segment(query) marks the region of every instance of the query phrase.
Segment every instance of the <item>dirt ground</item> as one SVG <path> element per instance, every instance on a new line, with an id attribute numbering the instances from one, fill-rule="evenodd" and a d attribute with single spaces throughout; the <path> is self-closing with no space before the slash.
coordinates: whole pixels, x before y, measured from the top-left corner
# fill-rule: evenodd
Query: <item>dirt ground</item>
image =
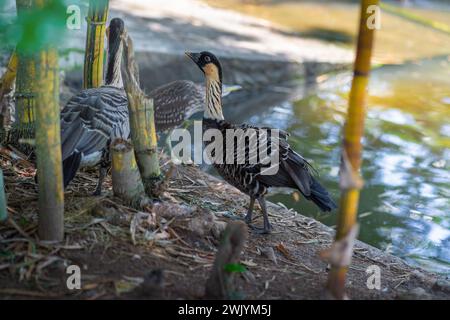
<path id="1" fill-rule="evenodd" d="M 159 204 L 153 206 L 152 212 L 140 211 L 127 207 L 112 195 L 110 179 L 106 181 L 107 189 L 101 197 L 91 197 L 96 181 L 95 172 L 80 172 L 66 193 L 65 243 L 51 245 L 37 242 L 37 195 L 34 180 L 34 168 L 25 163 L 11 164 L 11 159 L 2 154 L 0 161 L 5 176 L 10 216 L 15 223 L 0 224 L 0 299 L 39 299 L 43 298 L 70 299 L 203 299 L 204 288 L 212 266 L 222 230 L 226 223 L 245 214 L 249 198 L 232 187 L 192 166 L 179 166 Z M 319 222 L 277 205 L 269 203 L 270 218 L 275 231 L 269 235 L 260 235 L 250 229 L 240 263 L 247 270 L 236 277 L 236 297 L 244 299 L 321 299 L 326 297 L 324 290 L 328 273 L 327 263 L 320 258 L 319 252 L 331 245 L 333 231 Z M 348 277 L 348 297 L 355 299 L 449 299 L 450 294 L 448 282 L 424 271 L 410 268 L 401 260 L 363 243 L 357 242 Z M 67 278 L 66 267 L 75 264 L 81 268 L 81 289 L 69 290 L 66 285 Z M 381 290 L 368 290 L 366 268 L 374 264 L 381 268 Z M 258 207 L 254 224 L 262 225 L 262 218 Z M 167 171 L 168 166 L 166 162 L 162 167 Z"/>

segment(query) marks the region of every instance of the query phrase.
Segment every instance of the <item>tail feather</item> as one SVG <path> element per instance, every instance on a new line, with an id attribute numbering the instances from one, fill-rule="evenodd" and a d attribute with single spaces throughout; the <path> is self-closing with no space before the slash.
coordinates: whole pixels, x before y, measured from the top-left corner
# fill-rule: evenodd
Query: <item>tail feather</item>
<path id="1" fill-rule="evenodd" d="M 309 198 L 323 211 L 330 211 L 338 207 L 337 206 L 336 204 L 330 196 L 327 190 L 313 177 L 310 178 L 312 179 L 310 189 L 311 189 L 311 193 Z"/>
<path id="2" fill-rule="evenodd" d="M 76 172 L 77 172 L 81 162 L 81 158 L 82 156 L 81 152 L 75 152 L 63 161 L 63 176 L 64 188 L 66 188 L 71 181 L 72 181 L 75 176 Z"/>

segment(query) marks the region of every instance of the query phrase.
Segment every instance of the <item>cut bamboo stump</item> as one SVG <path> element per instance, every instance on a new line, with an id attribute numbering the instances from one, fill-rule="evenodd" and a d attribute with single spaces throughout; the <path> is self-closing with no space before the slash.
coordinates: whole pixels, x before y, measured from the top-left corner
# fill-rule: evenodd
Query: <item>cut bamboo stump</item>
<path id="1" fill-rule="evenodd" d="M 122 71 L 124 83 L 124 87 L 128 98 L 128 106 L 132 141 L 135 149 L 137 161 L 141 175 L 146 191 L 150 196 L 155 188 L 155 182 L 160 180 L 161 175 L 157 150 L 157 142 L 156 129 L 154 121 L 154 113 L 153 100 L 146 98 L 139 85 L 139 79 L 138 68 L 134 56 L 133 44 L 131 38 L 127 37 L 125 41 L 124 62 Z"/>
<path id="2" fill-rule="evenodd" d="M 211 272 L 210 276 L 206 283 L 205 292 L 205 299 L 231 299 L 234 292 L 234 277 L 236 272 L 227 267 L 239 264 L 241 253 L 247 238 L 247 226 L 242 221 L 234 221 L 229 223 L 223 233 L 222 238 Z"/>
<path id="3" fill-rule="evenodd" d="M 101 86 L 103 82 L 104 49 L 105 35 L 106 28 L 105 27 L 108 15 L 109 0 L 90 0 L 87 21 L 88 25 L 87 30 L 85 53 L 84 67 L 83 88 L 93 88 Z"/>
<path id="4" fill-rule="evenodd" d="M 112 168 L 112 177 L 113 191 L 114 195 L 121 199 L 126 203 L 136 208 L 142 208 L 151 203 L 145 192 L 145 189 L 140 174 L 132 144 L 128 141 L 121 139 L 115 139 L 111 146 Z"/>

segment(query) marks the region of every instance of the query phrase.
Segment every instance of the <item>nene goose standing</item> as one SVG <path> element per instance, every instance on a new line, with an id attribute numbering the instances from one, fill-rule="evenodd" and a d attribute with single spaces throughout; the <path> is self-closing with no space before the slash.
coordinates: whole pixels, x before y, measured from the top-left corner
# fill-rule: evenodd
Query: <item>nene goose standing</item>
<path id="1" fill-rule="evenodd" d="M 94 193 L 98 196 L 101 192 L 102 183 L 109 165 L 109 144 L 116 138 L 122 138 L 127 139 L 130 135 L 130 130 L 127 103 L 127 97 L 123 88 L 120 68 L 123 48 L 122 40 L 126 33 L 123 21 L 117 17 L 110 21 L 108 43 L 108 57 L 105 84 L 101 87 L 82 90 L 70 99 L 61 112 L 61 134 L 64 186 L 65 188 L 74 177 L 78 169 L 86 166 L 91 167 L 100 163 L 100 171 L 98 183 Z"/>
<path id="2" fill-rule="evenodd" d="M 206 103 L 203 120 L 203 132 L 210 129 L 219 130 L 224 143 L 218 146 L 222 148 L 222 157 L 211 159 L 215 168 L 226 181 L 240 190 L 250 196 L 250 203 L 245 220 L 249 225 L 252 220 L 252 213 L 255 200 L 259 202 L 263 213 L 264 225 L 261 233 L 269 233 L 271 229 L 266 208 L 265 196 L 269 187 L 288 187 L 298 189 L 306 199 L 311 200 L 323 211 L 329 211 L 337 207 L 327 192 L 312 175 L 310 164 L 300 155 L 291 149 L 287 141 L 287 133 L 276 129 L 255 127 L 247 124 L 235 125 L 225 121 L 222 112 L 221 94 L 222 88 L 222 71 L 221 66 L 217 58 L 209 52 L 193 53 L 185 53 L 192 59 L 203 72 L 206 78 Z M 262 148 L 270 149 L 274 139 L 278 139 L 278 148 L 279 156 L 278 161 L 275 165 L 278 169 L 276 173 L 271 175 L 261 173 L 267 169 L 270 165 L 263 163 L 258 156 L 255 161 L 249 161 L 251 153 L 259 155 Z M 226 130 L 242 130 L 245 147 L 238 149 L 235 143 L 235 136 L 228 140 Z M 258 133 L 260 129 L 267 129 L 266 140 L 258 140 L 256 144 L 252 144 L 250 139 L 245 139 L 245 133 L 252 131 Z M 238 162 L 237 158 L 244 156 L 244 161 Z M 232 164 L 227 160 L 227 156 L 233 159 Z M 215 158 L 216 151 L 210 154 Z M 213 142 L 204 142 L 207 146 Z M 231 150 L 226 146 L 233 145 Z M 233 154 L 227 155 L 230 150 Z M 243 156 L 239 151 L 244 151 Z"/>

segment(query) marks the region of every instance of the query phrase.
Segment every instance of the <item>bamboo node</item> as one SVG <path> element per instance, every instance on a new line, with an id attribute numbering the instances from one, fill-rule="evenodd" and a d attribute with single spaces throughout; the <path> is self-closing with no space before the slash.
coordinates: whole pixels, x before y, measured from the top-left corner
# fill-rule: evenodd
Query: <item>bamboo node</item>
<path id="1" fill-rule="evenodd" d="M 353 74 L 355 78 L 356 77 L 358 76 L 363 77 L 367 77 L 369 76 L 369 72 L 365 72 L 360 70 L 354 70 Z"/>
<path id="2" fill-rule="evenodd" d="M 349 267 L 351 264 L 353 249 L 355 241 L 359 232 L 359 224 L 355 224 L 350 230 L 345 237 L 341 239 L 334 242 L 331 247 L 320 252 L 320 257 L 335 267 L 342 268 Z"/>
<path id="3" fill-rule="evenodd" d="M 339 185 L 342 191 L 343 190 L 357 189 L 359 190 L 363 188 L 364 182 L 357 171 L 353 167 L 349 160 L 347 153 L 346 154 L 345 148 L 342 154 L 339 176 L 340 176 Z"/>
<path id="4" fill-rule="evenodd" d="M 86 22 L 90 24 L 91 25 L 106 25 L 106 21 L 96 21 L 89 18 L 91 17 L 87 16 L 85 18 Z"/>

